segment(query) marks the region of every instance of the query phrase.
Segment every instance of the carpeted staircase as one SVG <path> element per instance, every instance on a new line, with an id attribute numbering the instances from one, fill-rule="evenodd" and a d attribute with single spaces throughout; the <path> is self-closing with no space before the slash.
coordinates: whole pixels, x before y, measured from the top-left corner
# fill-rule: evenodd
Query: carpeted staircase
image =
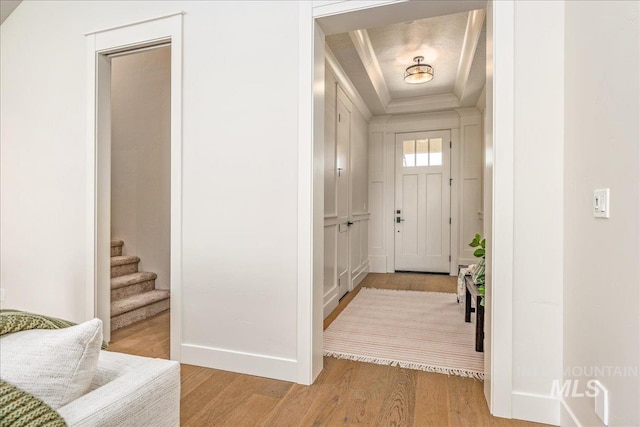
<path id="1" fill-rule="evenodd" d="M 166 290 L 155 289 L 156 274 L 151 272 L 138 272 L 139 257 L 130 255 L 123 255 L 123 240 L 111 240 L 111 331 L 115 330 L 152 316 L 170 308 L 170 292 Z"/>

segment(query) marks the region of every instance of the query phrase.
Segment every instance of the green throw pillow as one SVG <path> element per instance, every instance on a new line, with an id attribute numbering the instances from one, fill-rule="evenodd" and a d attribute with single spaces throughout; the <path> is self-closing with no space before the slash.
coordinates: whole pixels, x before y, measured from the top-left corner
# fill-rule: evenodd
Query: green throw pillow
<path id="1" fill-rule="evenodd" d="M 66 423 L 62 417 L 55 411 L 38 398 L 0 379 L 0 427 L 65 427 Z"/>
<path id="2" fill-rule="evenodd" d="M 57 318 L 26 312 L 15 310 L 4 309 L 0 311 L 0 336 L 7 334 L 29 330 L 38 329 L 59 329 L 77 325 L 75 323 Z M 103 341 L 101 349 L 106 349 L 108 345 Z"/>

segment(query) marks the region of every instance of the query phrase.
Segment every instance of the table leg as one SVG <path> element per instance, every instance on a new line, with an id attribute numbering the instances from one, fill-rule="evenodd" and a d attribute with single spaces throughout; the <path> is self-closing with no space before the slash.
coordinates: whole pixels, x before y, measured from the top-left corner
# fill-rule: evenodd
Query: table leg
<path id="1" fill-rule="evenodd" d="M 465 322 L 469 323 L 471 320 L 471 295 L 468 288 L 465 285 Z"/>
<path id="2" fill-rule="evenodd" d="M 475 347 L 477 352 L 483 352 L 484 325 L 484 307 L 480 304 L 482 296 L 478 296 L 476 303 L 476 345 Z"/>

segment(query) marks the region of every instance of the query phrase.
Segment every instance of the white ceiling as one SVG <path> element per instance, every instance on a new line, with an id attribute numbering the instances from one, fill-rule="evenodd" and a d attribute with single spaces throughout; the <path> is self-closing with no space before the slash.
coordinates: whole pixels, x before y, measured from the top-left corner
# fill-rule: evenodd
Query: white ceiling
<path id="1" fill-rule="evenodd" d="M 325 42 L 355 87 L 373 115 L 426 112 L 474 106 L 477 102 L 485 83 L 485 45 L 484 10 L 473 11 L 418 20 L 328 36 Z M 424 56 L 426 62 L 434 68 L 434 79 L 427 83 L 414 85 L 406 84 L 403 78 L 405 69 L 412 64 L 414 56 Z"/>

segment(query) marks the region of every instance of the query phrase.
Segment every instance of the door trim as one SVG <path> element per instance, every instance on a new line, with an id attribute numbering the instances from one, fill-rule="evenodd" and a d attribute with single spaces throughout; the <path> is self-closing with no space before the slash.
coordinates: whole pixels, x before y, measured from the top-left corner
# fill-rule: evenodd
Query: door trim
<path id="1" fill-rule="evenodd" d="M 170 335 L 172 360 L 181 360 L 181 336 L 182 318 L 181 311 L 182 265 L 182 37 L 183 13 L 179 12 L 97 31 L 86 34 L 87 97 L 86 174 L 87 179 L 86 208 L 87 229 L 86 250 L 86 315 L 88 319 L 95 317 L 102 319 L 105 341 L 110 340 L 110 203 L 110 184 L 111 170 L 110 147 L 110 62 L 106 54 L 131 50 L 163 42 L 171 42 L 171 213 L 171 326 Z"/>
<path id="2" fill-rule="evenodd" d="M 356 25 L 364 19 L 378 26 L 392 21 L 401 22 L 400 15 L 421 15 L 454 13 L 447 8 L 460 8 L 463 2 L 408 2 L 400 0 L 374 1 L 370 0 L 358 2 L 318 3 L 316 8 L 312 2 L 300 2 L 299 11 L 298 195 L 298 344 L 297 349 L 298 383 L 311 384 L 322 369 L 323 218 L 324 214 L 323 198 L 324 68 L 324 32 L 319 23 L 348 31 L 347 25 Z M 501 76 L 490 90 L 495 102 L 486 108 L 495 115 L 491 121 L 494 129 L 485 129 L 485 135 L 494 136 L 484 164 L 489 168 L 487 186 L 493 189 L 493 203 L 501 201 L 500 221 L 490 217 L 485 209 L 485 224 L 489 233 L 488 237 L 499 250 L 493 255 L 493 297 L 501 302 L 496 304 L 489 300 L 488 313 L 493 312 L 496 320 L 488 318 L 493 338 L 489 337 L 485 347 L 491 349 L 486 365 L 485 395 L 492 415 L 511 418 L 512 372 L 512 302 L 512 256 L 507 252 L 513 241 L 513 205 L 507 202 L 513 198 L 513 96 L 514 60 L 513 56 L 514 0 L 499 2 L 489 1 L 487 18 L 487 32 L 495 31 L 488 58 L 493 76 Z M 485 2 L 475 9 L 487 6 Z"/>
<path id="3" fill-rule="evenodd" d="M 413 125 L 411 131 L 400 131 L 393 126 L 384 126 L 380 129 L 383 133 L 384 190 L 384 237 L 390 244 L 385 245 L 385 253 L 386 271 L 390 273 L 395 272 L 395 227 L 393 214 L 395 207 L 395 147 L 396 135 L 408 133 L 442 131 L 450 131 L 452 146 L 450 153 L 450 173 L 453 180 L 450 195 L 450 205 L 452 222 L 450 230 L 450 249 L 451 259 L 449 275 L 457 275 L 458 255 L 458 238 L 460 230 L 460 216 L 458 199 L 460 192 L 459 186 L 462 180 L 460 162 L 461 164 L 460 135 L 459 129 L 460 119 L 458 114 L 454 113 L 446 116 L 446 120 L 424 120 L 421 129 Z M 448 127 L 442 128 L 443 121 Z M 430 117 L 434 113 L 430 113 L 425 117 Z"/>

